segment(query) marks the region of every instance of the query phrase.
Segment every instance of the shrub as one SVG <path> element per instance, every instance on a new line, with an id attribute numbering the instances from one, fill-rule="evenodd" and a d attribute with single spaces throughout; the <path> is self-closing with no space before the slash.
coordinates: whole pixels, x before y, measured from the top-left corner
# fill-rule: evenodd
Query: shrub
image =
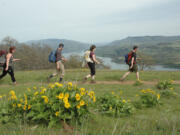
<path id="1" fill-rule="evenodd" d="M 164 90 L 160 92 L 162 97 L 170 98 L 171 97 L 176 97 L 177 95 L 178 94 L 174 92 L 174 88 L 172 87 L 166 90 Z"/>
<path id="2" fill-rule="evenodd" d="M 173 82 L 173 80 L 168 81 L 166 80 L 164 81 L 159 81 L 157 85 L 156 86 L 158 89 L 163 90 L 167 89 L 172 88 Z"/>
<path id="3" fill-rule="evenodd" d="M 135 102 L 135 107 L 137 108 L 148 107 L 152 107 L 157 105 L 161 102 L 159 101 L 160 99 L 160 94 L 159 94 L 154 91 L 150 89 L 146 89 L 148 90 L 141 90 L 139 95 L 135 95 L 139 98 L 138 101 Z"/>
<path id="4" fill-rule="evenodd" d="M 139 80 L 138 80 L 132 85 L 136 86 L 140 86 L 144 84 Z"/>
<path id="5" fill-rule="evenodd" d="M 132 114 L 134 109 L 133 106 L 129 100 L 127 102 L 126 100 L 121 98 L 117 96 L 113 93 L 111 94 L 106 94 L 101 97 L 100 97 L 97 99 L 97 103 L 98 111 L 104 114 L 108 114 L 107 115 L 118 117 L 116 116 L 126 116 Z"/>
<path id="6" fill-rule="evenodd" d="M 89 112 L 89 106 L 91 103 L 96 101 L 96 98 L 94 92 L 85 90 L 85 88 L 79 88 L 75 85 L 73 85 L 70 81 L 67 85 L 63 86 L 64 85 L 59 83 L 51 84 L 47 87 L 48 88 L 42 87 L 39 89 L 35 87 L 34 86 L 33 90 L 28 88 L 28 92 L 25 92 L 23 96 L 17 97 L 14 91 L 10 91 L 8 100 L 7 104 L 3 107 L 3 113 L 1 110 L 1 115 L 8 117 L 8 121 L 16 122 L 16 120 L 19 121 L 19 120 L 27 122 L 27 123 L 44 124 L 48 125 L 50 127 L 54 126 L 62 120 L 67 123 L 72 121 L 73 120 L 77 120 L 80 124 L 84 117 L 88 116 Z"/>

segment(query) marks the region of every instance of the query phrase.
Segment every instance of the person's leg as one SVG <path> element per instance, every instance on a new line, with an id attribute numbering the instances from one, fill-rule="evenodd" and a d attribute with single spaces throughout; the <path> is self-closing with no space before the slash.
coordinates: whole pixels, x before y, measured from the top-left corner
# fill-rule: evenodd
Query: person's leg
<path id="1" fill-rule="evenodd" d="M 47 80 L 50 81 L 50 79 L 57 75 L 58 73 L 59 71 L 60 73 L 60 67 L 58 62 L 56 62 L 56 72 L 55 72 L 48 77 Z"/>
<path id="2" fill-rule="evenodd" d="M 16 80 L 14 76 L 14 71 L 12 67 L 10 67 L 9 66 L 8 73 L 11 77 L 12 82 L 15 84 L 16 84 Z"/>
<path id="3" fill-rule="evenodd" d="M 139 72 L 136 72 L 136 77 L 138 81 L 140 80 L 139 77 Z"/>
<path id="4" fill-rule="evenodd" d="M 95 72 L 96 74 L 95 67 L 95 63 L 92 63 L 92 67 L 91 76 L 93 81 L 95 78 Z"/>
<path id="5" fill-rule="evenodd" d="M 88 74 L 84 79 L 85 81 L 92 76 L 90 75 L 92 74 Z M 91 63 L 89 61 L 87 64 L 90 70 L 91 73 Z"/>
<path id="6" fill-rule="evenodd" d="M 92 83 L 95 83 L 95 76 L 96 72 L 95 67 L 95 63 L 92 63 L 92 65 L 91 75 L 92 79 Z"/>
<path id="7" fill-rule="evenodd" d="M 126 72 L 120 80 L 122 81 L 132 72 L 129 71 L 127 72 Z"/>
<path id="8" fill-rule="evenodd" d="M 136 77 L 139 82 L 140 79 L 138 69 L 138 65 L 136 63 L 134 66 L 134 69 L 136 73 Z"/>
<path id="9" fill-rule="evenodd" d="M 7 76 L 5 75 L 9 72 L 5 71 L 5 69 L 4 67 L 2 74 L 0 76 L 0 80 L 5 76 Z"/>
<path id="10" fill-rule="evenodd" d="M 60 77 L 59 82 L 62 82 L 63 78 L 64 78 L 65 72 L 64 64 L 61 62 L 59 64 L 61 72 L 61 73 Z"/>

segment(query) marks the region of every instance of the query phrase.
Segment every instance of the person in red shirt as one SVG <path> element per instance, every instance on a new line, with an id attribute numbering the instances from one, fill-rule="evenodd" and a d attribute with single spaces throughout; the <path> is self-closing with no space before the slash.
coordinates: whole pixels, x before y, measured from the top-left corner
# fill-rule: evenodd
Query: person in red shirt
<path id="1" fill-rule="evenodd" d="M 129 71 L 125 73 L 121 79 L 119 80 L 123 81 L 131 72 L 135 72 L 136 74 L 137 80 L 140 81 L 139 77 L 138 66 L 136 62 L 137 58 L 136 53 L 138 49 L 138 46 L 134 46 L 132 52 L 131 56 L 132 54 L 131 60 L 129 66 Z"/>

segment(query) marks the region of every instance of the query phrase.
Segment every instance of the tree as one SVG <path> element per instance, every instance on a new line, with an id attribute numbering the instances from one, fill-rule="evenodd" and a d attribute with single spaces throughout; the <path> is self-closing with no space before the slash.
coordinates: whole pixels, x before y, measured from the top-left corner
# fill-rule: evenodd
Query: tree
<path id="1" fill-rule="evenodd" d="M 155 66 L 155 62 L 152 57 L 152 56 L 145 54 L 141 52 L 138 52 L 138 55 L 140 59 L 137 61 L 139 66 L 140 66 L 140 70 L 142 70 L 142 71 L 147 68 L 151 68 L 154 64 Z"/>
<path id="2" fill-rule="evenodd" d="M 3 39 L 2 38 L 1 44 L 4 45 L 9 46 L 7 47 L 13 46 L 17 46 L 18 45 L 18 41 L 15 39 L 11 37 L 8 36 L 6 37 Z"/>

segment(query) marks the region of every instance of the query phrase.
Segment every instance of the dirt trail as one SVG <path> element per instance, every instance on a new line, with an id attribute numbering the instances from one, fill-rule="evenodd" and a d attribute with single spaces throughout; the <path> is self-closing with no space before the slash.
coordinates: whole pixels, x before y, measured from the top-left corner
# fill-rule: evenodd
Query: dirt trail
<path id="1" fill-rule="evenodd" d="M 96 81 L 95 85 L 96 84 L 112 84 L 127 85 L 131 85 L 135 83 L 135 81 Z M 9 84 L 0 84 L 0 87 L 4 87 L 15 86 L 13 87 L 18 86 L 26 86 L 28 87 L 30 85 L 38 85 L 36 84 L 41 85 L 47 85 L 47 83 L 43 82 L 45 83 L 39 82 L 33 82 L 31 83 L 18 83 L 17 85 Z M 158 81 L 142 81 L 143 84 L 148 85 L 153 85 L 157 84 Z M 79 82 L 75 82 L 73 83 L 82 84 L 91 84 L 91 82 L 89 81 L 85 82 L 85 83 L 80 81 Z M 180 84 L 180 80 L 176 80 L 178 81 L 174 81 L 174 84 Z"/>
<path id="2" fill-rule="evenodd" d="M 135 83 L 135 81 L 122 81 L 124 82 L 118 81 L 96 81 L 96 84 L 117 84 L 126 85 L 130 85 Z M 148 85 L 154 85 L 158 83 L 158 81 L 142 81 L 143 84 Z M 180 83 L 179 79 L 178 81 L 174 81 L 174 84 L 180 84 Z M 86 84 L 90 84 L 90 82 L 85 82 L 87 83 L 83 83 Z"/>

